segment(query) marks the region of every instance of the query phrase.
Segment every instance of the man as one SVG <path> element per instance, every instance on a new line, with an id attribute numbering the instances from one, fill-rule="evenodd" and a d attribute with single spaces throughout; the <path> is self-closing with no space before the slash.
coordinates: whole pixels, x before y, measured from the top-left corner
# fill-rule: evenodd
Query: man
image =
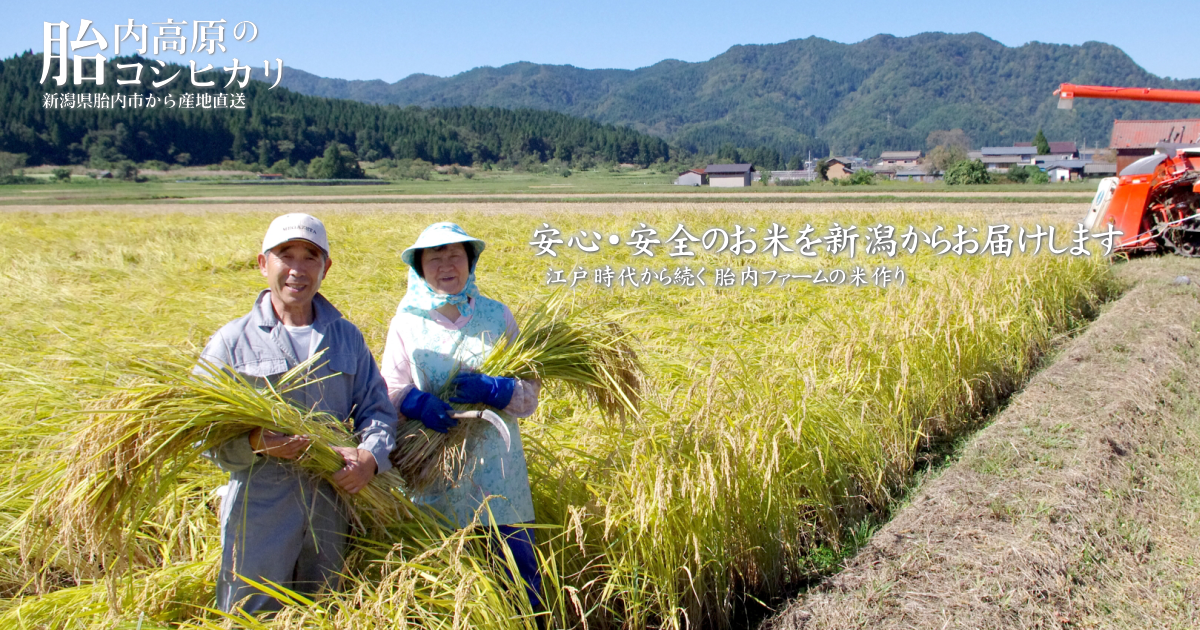
<path id="1" fill-rule="evenodd" d="M 337 449 L 347 464 L 333 477 L 333 483 L 350 494 L 360 491 L 375 475 L 391 468 L 388 456 L 395 443 L 397 416 L 379 371 L 359 329 L 344 318 L 317 290 L 332 264 L 325 228 L 316 217 L 297 213 L 277 217 L 268 228 L 257 263 L 269 287 L 259 295 L 250 313 L 224 326 L 207 344 L 196 372 L 227 368 L 261 382 L 271 381 L 319 352 L 324 352 L 308 379 L 316 381 L 287 394 L 294 403 L 352 421 L 359 447 Z M 281 604 L 244 581 L 273 582 L 307 595 L 326 585 L 335 587 L 349 529 L 346 509 L 329 483 L 303 472 L 291 462 L 303 454 L 310 442 L 307 437 L 257 429 L 212 449 L 207 455 L 232 476 L 222 503 L 222 563 L 217 585 L 217 606 L 227 612 L 238 606 L 251 613 L 280 609 Z"/>

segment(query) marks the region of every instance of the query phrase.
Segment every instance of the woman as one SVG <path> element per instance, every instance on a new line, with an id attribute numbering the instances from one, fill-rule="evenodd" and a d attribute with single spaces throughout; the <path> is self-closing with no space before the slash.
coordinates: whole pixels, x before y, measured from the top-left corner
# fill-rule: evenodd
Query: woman
<path id="1" fill-rule="evenodd" d="M 381 366 L 391 400 L 404 418 L 421 421 L 428 429 L 445 433 L 458 422 L 449 416 L 450 405 L 437 396 L 452 373 L 459 372 L 453 379 L 450 402 L 467 404 L 482 403 L 501 411 L 511 434 L 511 447 L 507 449 L 500 433 L 487 424 L 470 433 L 466 443 L 467 467 L 461 479 L 413 500 L 428 505 L 460 526 L 470 523 L 486 498 L 488 508 L 478 516 L 486 527 L 494 523 L 516 561 L 534 609 L 540 609 L 540 577 L 533 548 L 533 531 L 522 525 L 534 520 L 533 504 L 517 418 L 532 416 L 537 406 L 540 382 L 482 375 L 474 371 L 501 337 L 515 338 L 519 329 L 508 306 L 479 294 L 473 272 L 486 243 L 470 236 L 455 223 L 436 223 L 426 228 L 412 246 L 403 251 L 402 260 L 409 266 L 407 290 L 390 325 Z"/>

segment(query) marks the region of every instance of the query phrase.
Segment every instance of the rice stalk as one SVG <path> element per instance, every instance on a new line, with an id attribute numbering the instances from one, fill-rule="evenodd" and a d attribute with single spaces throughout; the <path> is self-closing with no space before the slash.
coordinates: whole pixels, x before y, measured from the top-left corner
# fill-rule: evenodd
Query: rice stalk
<path id="1" fill-rule="evenodd" d="M 204 365 L 193 374 L 193 363 L 137 363 L 134 380 L 85 408 L 83 421 L 57 460 L 62 473 L 40 491 L 21 520 L 23 556 L 46 559 L 61 550 L 80 555 L 98 570 L 112 576 L 147 559 L 130 557 L 139 548 L 132 543 L 154 507 L 168 494 L 176 491 L 180 475 L 208 450 L 257 428 L 310 437 L 312 444 L 296 462 L 299 469 L 328 481 L 345 463 L 332 446 L 354 447 L 356 441 L 346 424 L 327 414 L 303 409 L 287 401 L 289 392 L 314 382 L 306 379 L 319 354 L 261 388 L 244 376 L 218 366 Z M 397 490 L 401 478 L 392 470 L 376 476 L 367 487 L 353 496 L 338 490 L 350 508 L 353 521 L 363 530 L 380 531 L 394 523 L 411 517 L 410 502 Z"/>
<path id="2" fill-rule="evenodd" d="M 627 334 L 616 320 L 586 319 L 582 310 L 568 308 L 562 295 L 557 295 L 531 309 L 520 334 L 510 341 L 507 337 L 496 344 L 476 371 L 488 375 L 561 384 L 590 403 L 602 414 L 611 419 L 639 413 L 643 369 Z M 480 423 L 460 423 L 445 434 L 429 430 L 418 420 L 403 420 L 399 428 L 396 447 L 390 458 L 412 492 L 421 493 L 439 484 L 456 483 L 465 473 L 467 438 Z M 452 396 L 451 385 L 448 381 L 438 394 L 444 401 Z"/>
<path id="3" fill-rule="evenodd" d="M 196 561 L 188 561 L 137 571 L 129 576 L 129 587 L 120 594 L 119 606 L 112 606 L 108 585 L 102 581 L 90 581 L 44 594 L 13 598 L 0 616 L 0 625 L 6 628 L 30 629 L 59 628 L 93 628 L 97 630 L 140 627 L 144 630 L 161 628 L 202 615 L 205 607 L 214 605 L 216 573 L 219 562 L 219 546 L 215 555 L 210 553 Z M 124 616 L 124 622 L 117 612 L 121 609 L 134 609 L 137 613 Z"/>
<path id="4" fill-rule="evenodd" d="M 1105 264 L 1048 255 L 976 258 L 922 254 L 855 260 L 865 266 L 903 264 L 910 281 L 902 287 L 821 287 L 791 282 L 785 287 L 577 287 L 579 298 L 602 308 L 634 311 L 621 325 L 636 333 L 647 369 L 637 422 L 618 423 L 550 392 L 522 428 L 537 519 L 562 527 L 560 535 L 538 537 L 553 627 L 726 627 L 743 599 L 779 596 L 784 586 L 837 567 L 839 554 L 892 499 L 931 441 L 961 435 L 1001 397 L 1019 385 L 1055 337 L 1078 327 L 1112 291 Z M 262 282 L 247 255 L 266 215 L 254 213 L 140 215 L 106 212 L 0 216 L 0 271 L 11 290 L 0 293 L 0 346 L 7 360 L 58 386 L 53 392 L 14 378 L 0 395 L 0 450 L 5 456 L 4 479 L 17 479 L 0 498 L 0 517 L 9 528 L 2 554 L 20 567 L 18 521 L 36 494 L 39 469 L 58 466 L 63 453 L 38 450 L 39 438 L 74 434 L 77 411 L 123 369 L 122 356 L 158 356 L 164 348 L 203 344 L 203 335 L 244 312 L 248 293 Z M 356 544 L 373 549 L 348 561 L 345 588 L 319 597 L 312 609 L 296 605 L 261 626 L 285 628 L 454 627 L 454 620 L 477 627 L 512 628 L 515 608 L 498 597 L 477 600 L 490 610 L 471 610 L 471 591 L 449 593 L 467 575 L 449 562 L 427 558 L 409 568 L 434 595 L 407 600 L 412 580 L 381 580 L 382 572 L 441 547 L 441 537 L 399 536 L 393 529 Z M 404 217 L 427 217 L 388 211 L 340 216 L 337 225 L 354 233 L 325 289 L 361 326 L 370 347 L 380 349 L 402 277 L 380 252 L 415 236 Z M 184 476 L 208 474 L 201 487 L 212 491 L 211 467 L 196 463 L 146 517 L 134 542 L 138 562 L 172 564 L 205 557 L 189 540 L 215 545 L 217 527 Z M 518 254 L 535 223 L 532 217 L 473 214 L 460 214 L 461 224 L 484 226 L 502 254 L 479 260 L 486 293 L 542 295 L 545 259 Z M 744 265 L 806 273 L 841 265 L 839 257 L 725 256 L 698 253 L 697 265 L 740 267 Z M 681 206 L 651 212 L 658 226 L 769 222 L 780 217 Z M 879 208 L 880 218 L 834 209 L 841 222 L 931 225 L 947 215 Z M 628 216 L 547 212 L 549 219 L 617 233 L 629 230 Z M 463 558 L 471 589 L 495 579 L 493 566 Z M 47 588 L 70 586 L 79 559 L 60 558 L 45 569 L 67 574 Z M 88 626 L 135 628 L 142 603 L 132 599 L 117 622 Z M 48 594 L 40 613 L 69 619 L 72 603 Z M 598 257 L 566 250 L 554 265 L 594 267 Z M 827 225 L 830 215 L 788 212 L 787 221 Z M 647 262 L 616 251 L 602 263 L 642 265 Z M 78 339 L 105 339 L 103 352 L 80 347 Z M 38 620 L 28 606 L 27 627 L 58 627 Z M 138 253 L 138 265 L 124 262 L 121 251 Z M 107 375 L 80 372 L 112 363 Z M 401 542 L 392 564 L 381 562 Z"/>

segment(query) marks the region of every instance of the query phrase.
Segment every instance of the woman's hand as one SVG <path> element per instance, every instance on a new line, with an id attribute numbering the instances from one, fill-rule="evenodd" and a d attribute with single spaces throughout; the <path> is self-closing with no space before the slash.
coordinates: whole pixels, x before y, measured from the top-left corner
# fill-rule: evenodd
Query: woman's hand
<path id="1" fill-rule="evenodd" d="M 497 409 L 502 409 L 508 406 L 512 399 L 516 383 L 515 379 L 503 377 L 493 377 L 478 373 L 469 372 L 458 374 L 451 382 L 454 393 L 450 398 L 450 402 L 464 404 L 482 403 Z"/>
<path id="2" fill-rule="evenodd" d="M 450 416 L 452 409 L 447 403 L 434 395 L 414 388 L 405 397 L 400 406 L 400 412 L 407 418 L 420 420 L 427 428 L 442 433 L 447 433 L 449 429 L 457 425 L 458 421 Z"/>

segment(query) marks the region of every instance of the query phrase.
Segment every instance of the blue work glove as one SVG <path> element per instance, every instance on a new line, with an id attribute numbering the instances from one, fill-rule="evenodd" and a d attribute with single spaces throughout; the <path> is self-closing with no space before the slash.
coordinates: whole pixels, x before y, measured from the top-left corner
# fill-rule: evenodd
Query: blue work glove
<path id="1" fill-rule="evenodd" d="M 453 410 L 446 402 L 432 394 L 413 388 L 406 396 L 400 405 L 400 412 L 407 418 L 419 420 L 429 429 L 442 433 L 447 433 L 449 429 L 457 425 L 458 421 L 448 415 Z"/>
<path id="2" fill-rule="evenodd" d="M 458 374 L 451 382 L 454 393 L 449 400 L 454 403 L 467 404 L 482 403 L 497 409 L 502 409 L 508 406 L 511 401 L 515 389 L 516 379 L 501 377 L 493 377 L 478 373 L 468 372 Z"/>

